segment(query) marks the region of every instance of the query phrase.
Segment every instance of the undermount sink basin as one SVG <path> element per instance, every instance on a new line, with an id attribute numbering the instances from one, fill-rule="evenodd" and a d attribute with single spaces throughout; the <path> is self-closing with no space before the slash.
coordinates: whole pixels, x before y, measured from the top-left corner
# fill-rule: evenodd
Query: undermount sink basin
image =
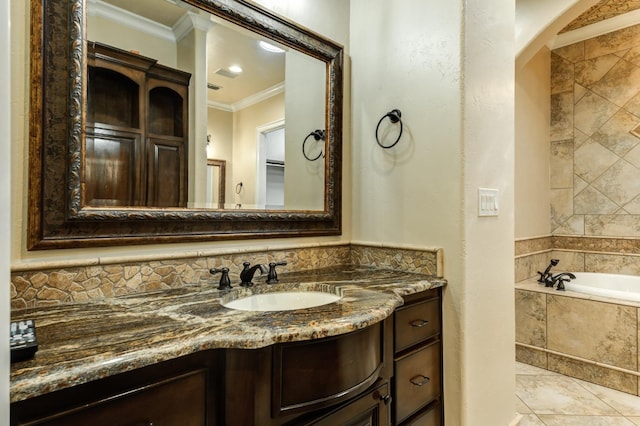
<path id="1" fill-rule="evenodd" d="M 251 311 L 273 311 L 294 310 L 315 307 L 331 303 L 340 300 L 342 296 L 330 293 L 317 291 L 297 291 L 283 291 L 255 294 L 221 303 L 225 307 L 238 310 Z"/>

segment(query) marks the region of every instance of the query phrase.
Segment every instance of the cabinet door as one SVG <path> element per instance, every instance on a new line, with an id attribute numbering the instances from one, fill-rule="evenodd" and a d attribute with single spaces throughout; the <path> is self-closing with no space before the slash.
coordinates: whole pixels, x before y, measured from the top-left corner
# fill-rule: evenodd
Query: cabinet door
<path id="1" fill-rule="evenodd" d="M 390 419 L 389 404 L 390 400 L 389 389 L 389 384 L 385 382 L 371 391 L 364 394 L 347 405 L 332 413 L 322 418 L 307 424 L 318 426 L 384 426 L 390 424 Z"/>
<path id="2" fill-rule="evenodd" d="M 201 426 L 206 424 L 206 385 L 207 377 L 206 370 L 200 370 L 175 377 L 124 393 L 57 414 L 31 421 L 19 422 L 19 426 L 34 426 L 38 425 L 57 426 L 150 426 Z"/>
<path id="3" fill-rule="evenodd" d="M 139 153 L 141 149 L 141 134 L 139 133 L 103 128 L 88 128 L 86 137 L 85 190 L 85 204 L 89 206 L 136 206 L 141 204 L 140 199 L 141 190 Z"/>
<path id="4" fill-rule="evenodd" d="M 186 164 L 187 160 L 184 141 L 170 138 L 148 138 L 148 168 L 147 191 L 147 205 L 158 207 L 186 207 L 187 169 Z"/>

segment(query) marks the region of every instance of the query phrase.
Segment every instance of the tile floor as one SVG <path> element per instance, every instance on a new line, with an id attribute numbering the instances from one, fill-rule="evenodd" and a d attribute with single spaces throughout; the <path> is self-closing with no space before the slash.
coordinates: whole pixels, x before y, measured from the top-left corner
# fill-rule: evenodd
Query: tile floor
<path id="1" fill-rule="evenodd" d="M 634 396 L 624 393 L 521 363 L 516 363 L 516 394 L 517 412 L 523 415 L 519 426 L 632 426 L 640 425 L 640 397 Z"/>

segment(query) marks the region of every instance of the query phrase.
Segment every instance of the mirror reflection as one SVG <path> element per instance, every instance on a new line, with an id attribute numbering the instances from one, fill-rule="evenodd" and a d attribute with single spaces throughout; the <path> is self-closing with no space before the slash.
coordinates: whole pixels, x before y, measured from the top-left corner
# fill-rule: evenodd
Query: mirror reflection
<path id="1" fill-rule="evenodd" d="M 87 121 L 85 131 L 84 204 L 93 207 L 180 207 L 222 209 L 297 210 L 321 211 L 325 209 L 325 140 L 307 137 L 313 131 L 326 128 L 326 63 L 260 36 L 180 1 L 162 0 L 90 0 L 87 5 Z"/>

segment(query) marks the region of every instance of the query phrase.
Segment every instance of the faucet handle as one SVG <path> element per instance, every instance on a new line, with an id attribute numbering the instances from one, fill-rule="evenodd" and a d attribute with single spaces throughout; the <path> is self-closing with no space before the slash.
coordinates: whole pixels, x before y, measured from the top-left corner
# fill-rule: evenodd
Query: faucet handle
<path id="1" fill-rule="evenodd" d="M 220 268 L 213 268 L 209 270 L 210 274 L 214 275 L 219 272 L 221 273 L 220 281 L 219 282 L 219 286 L 216 288 L 219 290 L 228 290 L 232 288 L 228 273 L 230 268 L 224 267 Z"/>
<path id="2" fill-rule="evenodd" d="M 285 261 L 282 261 L 278 262 L 270 262 L 269 265 L 269 270 L 266 282 L 268 284 L 274 284 L 279 282 L 277 281 L 279 281 L 277 277 L 276 266 L 283 266 L 287 264 L 287 262 Z"/>

